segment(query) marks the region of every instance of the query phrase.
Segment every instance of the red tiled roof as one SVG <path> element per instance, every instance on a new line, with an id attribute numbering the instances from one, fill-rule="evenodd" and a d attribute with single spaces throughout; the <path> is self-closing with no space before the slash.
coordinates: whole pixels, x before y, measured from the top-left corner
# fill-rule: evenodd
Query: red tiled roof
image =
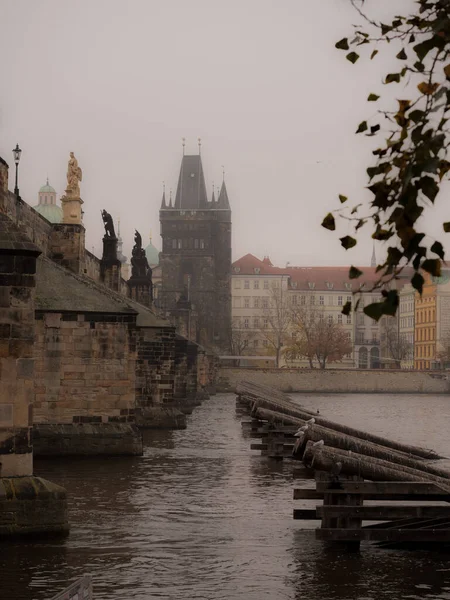
<path id="1" fill-rule="evenodd" d="M 274 267 L 267 256 L 263 261 L 262 261 L 250 253 L 232 263 L 233 274 L 246 275 L 250 276 L 255 274 L 264 275 L 270 275 L 289 276 L 290 279 L 289 284 L 292 289 L 302 290 L 337 291 L 341 290 L 346 292 L 357 291 L 363 283 L 369 286 L 377 281 L 380 275 L 376 271 L 376 267 L 358 267 L 364 274 L 358 279 L 350 280 L 348 276 L 349 270 L 349 266 L 323 267 L 295 267 L 291 266 L 284 268 Z M 255 268 L 260 269 L 259 273 L 255 273 Z M 310 287 L 310 283 L 315 284 L 313 288 Z M 409 277 L 410 274 L 405 273 L 405 277 Z M 351 284 L 351 288 L 346 284 Z M 239 272 L 235 271 L 238 267 Z"/>

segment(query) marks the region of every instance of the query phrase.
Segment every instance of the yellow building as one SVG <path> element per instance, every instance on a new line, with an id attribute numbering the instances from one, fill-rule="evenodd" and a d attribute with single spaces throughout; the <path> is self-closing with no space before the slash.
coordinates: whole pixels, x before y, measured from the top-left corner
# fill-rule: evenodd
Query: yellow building
<path id="1" fill-rule="evenodd" d="M 437 285 L 429 275 L 425 273 L 424 275 L 425 279 L 422 294 L 416 293 L 415 304 L 415 350 L 414 365 L 415 369 L 429 369 L 433 368 L 436 361 L 437 318 L 436 320 Z"/>

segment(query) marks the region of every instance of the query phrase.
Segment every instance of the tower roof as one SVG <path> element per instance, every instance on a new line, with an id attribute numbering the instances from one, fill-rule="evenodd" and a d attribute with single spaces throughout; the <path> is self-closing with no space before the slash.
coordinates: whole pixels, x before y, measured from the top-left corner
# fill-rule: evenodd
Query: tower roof
<path id="1" fill-rule="evenodd" d="M 149 265 L 157 265 L 159 262 L 159 252 L 156 247 L 152 244 L 152 240 L 150 236 L 150 240 L 148 245 L 145 249 L 145 252 Z"/>
<path id="2" fill-rule="evenodd" d="M 183 155 L 175 201 L 174 208 L 179 209 L 199 209 L 208 207 L 207 195 L 202 164 L 200 155 Z"/>
<path id="3" fill-rule="evenodd" d="M 230 206 L 227 193 L 225 181 L 223 181 L 217 203 L 217 208 L 230 210 Z"/>
<path id="4" fill-rule="evenodd" d="M 56 193 L 56 191 L 50 184 L 49 186 L 49 182 L 48 177 L 46 183 L 46 184 L 39 189 L 39 193 Z"/>

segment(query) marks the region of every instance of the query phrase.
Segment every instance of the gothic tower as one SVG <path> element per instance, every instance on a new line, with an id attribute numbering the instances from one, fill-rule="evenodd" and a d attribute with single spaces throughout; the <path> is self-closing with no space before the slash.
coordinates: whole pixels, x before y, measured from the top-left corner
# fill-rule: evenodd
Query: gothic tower
<path id="1" fill-rule="evenodd" d="M 160 259 L 162 281 L 160 307 L 175 316 L 183 310 L 188 312 L 187 319 L 191 322 L 187 329 L 192 339 L 207 348 L 225 352 L 229 350 L 231 330 L 231 211 L 226 188 L 224 181 L 217 201 L 208 201 L 201 158 L 200 155 L 183 155 L 174 205 L 171 200 L 167 206 L 164 194 L 160 212 L 162 247 Z"/>

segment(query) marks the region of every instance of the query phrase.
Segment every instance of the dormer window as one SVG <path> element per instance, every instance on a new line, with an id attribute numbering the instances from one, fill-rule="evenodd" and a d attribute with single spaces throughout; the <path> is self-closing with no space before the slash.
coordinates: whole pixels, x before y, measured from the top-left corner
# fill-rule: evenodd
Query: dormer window
<path id="1" fill-rule="evenodd" d="M 334 287 L 333 283 L 330 282 L 326 282 L 326 285 L 328 289 L 333 289 L 333 285 Z"/>
<path id="2" fill-rule="evenodd" d="M 345 281 L 345 285 L 344 283 L 346 289 L 351 290 L 352 288 L 352 283 L 346 282 Z"/>
<path id="3" fill-rule="evenodd" d="M 313 282 L 308 282 L 309 289 L 315 289 L 315 283 Z"/>
<path id="4" fill-rule="evenodd" d="M 293 289 L 297 289 L 297 284 L 298 286 L 297 282 L 293 282 L 292 281 L 291 286 Z"/>
<path id="5" fill-rule="evenodd" d="M 260 274 L 260 268 L 254 268 L 255 275 L 256 274 Z"/>
<path id="6" fill-rule="evenodd" d="M 239 273 L 240 271 L 240 267 L 235 267 L 234 269 L 235 273 Z"/>

